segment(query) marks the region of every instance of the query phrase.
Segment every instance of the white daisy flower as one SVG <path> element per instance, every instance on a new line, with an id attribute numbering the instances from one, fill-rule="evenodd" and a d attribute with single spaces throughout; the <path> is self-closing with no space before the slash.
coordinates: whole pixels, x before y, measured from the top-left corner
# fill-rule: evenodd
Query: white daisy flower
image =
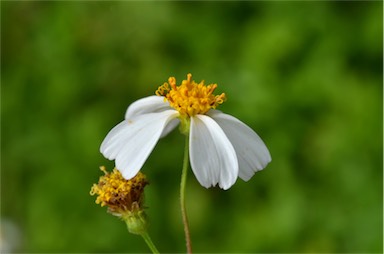
<path id="1" fill-rule="evenodd" d="M 239 177 L 247 182 L 257 171 L 264 169 L 271 160 L 270 154 L 266 146 L 259 136 L 249 127 L 233 116 L 221 112 L 215 108 L 224 102 L 226 94 L 216 95 L 211 94 L 217 88 L 217 84 L 204 85 L 204 80 L 198 84 L 192 80 L 192 74 L 187 74 L 187 80 L 183 80 L 180 86 L 176 86 L 176 81 L 173 76 L 156 91 L 156 96 L 150 96 L 136 101 L 128 107 L 124 120 L 112 129 L 101 144 L 100 151 L 108 159 L 115 160 L 116 168 L 120 170 L 125 179 L 131 179 L 137 174 L 160 138 L 165 136 L 170 132 L 181 122 L 181 128 L 187 135 L 189 132 L 189 152 L 191 168 L 200 184 L 207 188 L 218 184 L 222 189 L 229 189 Z"/>

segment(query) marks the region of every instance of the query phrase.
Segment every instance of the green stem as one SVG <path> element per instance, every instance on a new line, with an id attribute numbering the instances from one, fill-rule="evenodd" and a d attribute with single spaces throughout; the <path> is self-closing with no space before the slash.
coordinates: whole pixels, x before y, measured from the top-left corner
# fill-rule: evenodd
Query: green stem
<path id="1" fill-rule="evenodd" d="M 188 254 L 192 253 L 191 243 L 190 236 L 188 220 L 186 209 L 185 200 L 185 191 L 187 176 L 189 160 L 189 136 L 187 133 L 186 137 L 184 153 L 183 165 L 181 178 L 180 191 L 180 201 L 182 217 L 183 220 L 184 228 L 186 243 L 187 252 Z"/>
<path id="2" fill-rule="evenodd" d="M 152 253 L 156 254 L 160 253 L 159 252 L 154 244 L 151 239 L 148 233 L 146 232 L 142 233 L 141 235 L 147 244 L 150 249 L 151 249 Z"/>

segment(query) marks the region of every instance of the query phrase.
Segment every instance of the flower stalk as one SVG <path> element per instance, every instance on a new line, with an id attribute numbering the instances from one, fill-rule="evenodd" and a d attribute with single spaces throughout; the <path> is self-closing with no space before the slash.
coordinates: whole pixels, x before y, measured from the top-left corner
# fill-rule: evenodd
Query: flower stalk
<path id="1" fill-rule="evenodd" d="M 122 215 L 122 220 L 126 222 L 127 228 L 130 233 L 142 236 L 147 245 L 152 252 L 152 253 L 157 254 L 159 253 L 155 245 L 152 241 L 147 230 L 148 226 L 148 223 L 146 219 L 146 215 L 144 211 L 142 210 L 135 210 L 135 207 L 132 212 L 128 212 Z"/>
<path id="2" fill-rule="evenodd" d="M 148 233 L 149 232 L 145 232 L 141 234 L 141 235 L 152 252 L 152 253 L 157 254 L 159 254 L 159 252 L 154 244 L 151 239 Z"/>
<path id="3" fill-rule="evenodd" d="M 185 236 L 187 252 L 188 254 L 192 253 L 191 239 L 190 236 L 189 226 L 186 208 L 185 199 L 185 193 L 187 176 L 189 160 L 189 134 L 185 133 L 186 137 L 184 153 L 183 165 L 181 178 L 180 191 L 180 200 L 182 219 L 184 227 Z"/>

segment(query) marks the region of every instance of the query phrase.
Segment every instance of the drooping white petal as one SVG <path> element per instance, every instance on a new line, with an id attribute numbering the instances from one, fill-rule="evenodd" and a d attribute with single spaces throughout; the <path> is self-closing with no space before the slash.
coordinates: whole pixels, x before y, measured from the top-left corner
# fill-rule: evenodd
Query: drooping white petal
<path id="1" fill-rule="evenodd" d="M 167 124 L 163 131 L 161 135 L 161 138 L 165 137 L 167 135 L 173 130 L 177 127 L 176 126 L 180 123 L 180 121 L 177 117 L 176 119 L 174 119 Z"/>
<path id="2" fill-rule="evenodd" d="M 224 132 L 216 122 L 210 117 L 203 115 L 198 115 L 191 117 L 190 130 L 190 159 L 192 169 L 197 179 L 201 185 L 207 188 L 214 186 L 218 183 L 221 188 L 226 189 L 230 188 L 236 181 L 238 174 L 238 163 L 235 151 L 233 147 Z"/>
<path id="3" fill-rule="evenodd" d="M 107 135 L 104 139 L 100 147 L 100 151 L 107 159 L 112 160 L 116 158 L 117 154 L 120 150 L 119 148 L 123 145 L 124 145 L 124 139 L 130 132 L 129 130 L 131 127 L 128 121 L 124 120 L 114 127 Z"/>
<path id="4" fill-rule="evenodd" d="M 157 113 L 149 113 L 137 116 L 124 121 L 112 129 L 103 142 L 100 149 L 101 153 L 107 158 L 111 160 L 115 159 L 116 168 L 120 171 L 125 179 L 129 179 L 135 176 L 141 168 L 156 144 L 168 123 L 178 116 L 179 113 L 175 110 L 168 110 Z"/>
<path id="5" fill-rule="evenodd" d="M 152 113 L 160 112 L 166 110 L 171 109 L 168 102 L 166 101 L 165 100 L 163 96 L 149 96 L 144 98 L 143 98 L 136 101 L 131 104 L 128 108 L 125 115 L 125 119 L 129 119 L 141 114 Z"/>
<path id="6" fill-rule="evenodd" d="M 210 110 L 207 114 L 216 121 L 223 130 L 235 149 L 239 163 L 239 177 L 247 182 L 254 174 L 254 173 L 265 168 L 267 164 L 271 161 L 271 157 L 267 147 L 261 139 L 252 129 L 236 118 L 230 115 L 222 113 L 221 111 L 215 110 Z"/>

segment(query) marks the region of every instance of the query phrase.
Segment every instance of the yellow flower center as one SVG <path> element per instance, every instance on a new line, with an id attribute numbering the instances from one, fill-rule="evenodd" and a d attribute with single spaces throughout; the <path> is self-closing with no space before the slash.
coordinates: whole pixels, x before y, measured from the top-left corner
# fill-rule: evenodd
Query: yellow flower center
<path id="1" fill-rule="evenodd" d="M 105 175 L 100 177 L 98 184 L 94 184 L 91 189 L 90 194 L 93 195 L 97 194 L 96 204 L 101 204 L 101 206 L 108 206 L 108 211 L 115 215 L 120 216 L 126 212 L 131 210 L 140 208 L 142 205 L 144 187 L 149 183 L 146 179 L 145 175 L 140 172 L 133 178 L 129 180 L 124 179 L 120 172 L 116 168 L 110 173 L 105 170 L 105 167 L 99 167 L 104 173 Z"/>
<path id="2" fill-rule="evenodd" d="M 192 79 L 192 74 L 187 74 L 187 80 L 183 80 L 180 86 L 176 86 L 176 80 L 173 76 L 168 79 L 168 83 L 165 83 L 161 86 L 160 86 L 156 92 L 156 95 L 160 96 L 164 96 L 166 100 L 170 103 L 170 106 L 177 110 L 181 116 L 187 116 L 189 117 L 194 116 L 197 114 L 204 114 L 212 108 L 214 109 L 225 101 L 226 97 L 224 93 L 217 95 L 213 95 L 214 90 L 217 88 L 217 84 L 211 84 L 206 86 L 203 81 L 197 84 Z"/>

